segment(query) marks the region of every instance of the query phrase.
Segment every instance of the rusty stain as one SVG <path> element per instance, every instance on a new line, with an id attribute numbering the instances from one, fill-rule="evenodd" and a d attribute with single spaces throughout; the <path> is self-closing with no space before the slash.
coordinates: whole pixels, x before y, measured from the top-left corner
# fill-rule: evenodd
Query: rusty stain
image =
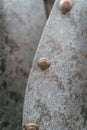
<path id="1" fill-rule="evenodd" d="M 37 111 L 41 113 L 38 119 L 37 120 L 37 124 L 39 124 L 40 126 L 41 122 L 46 121 L 46 122 L 50 121 L 52 117 L 51 114 L 51 113 L 49 109 L 45 103 L 42 103 L 40 99 L 36 100 L 36 103 L 34 107 L 36 111 Z M 40 110 L 41 110 L 42 111 L 40 111 Z"/>

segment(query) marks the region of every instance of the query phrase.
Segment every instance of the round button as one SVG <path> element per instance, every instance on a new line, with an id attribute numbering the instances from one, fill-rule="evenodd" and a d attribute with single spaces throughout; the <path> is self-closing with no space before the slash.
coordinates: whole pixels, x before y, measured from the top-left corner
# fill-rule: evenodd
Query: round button
<path id="1" fill-rule="evenodd" d="M 51 63 L 49 59 L 45 58 L 40 58 L 42 59 L 39 59 L 37 63 L 38 67 L 42 70 L 44 70 L 50 67 Z"/>
<path id="2" fill-rule="evenodd" d="M 33 123 L 30 123 L 24 126 L 25 130 L 39 130 L 39 126 L 38 125 Z"/>
<path id="3" fill-rule="evenodd" d="M 73 6 L 73 0 L 61 0 L 59 6 L 60 9 L 63 14 L 65 14 L 71 10 Z"/>

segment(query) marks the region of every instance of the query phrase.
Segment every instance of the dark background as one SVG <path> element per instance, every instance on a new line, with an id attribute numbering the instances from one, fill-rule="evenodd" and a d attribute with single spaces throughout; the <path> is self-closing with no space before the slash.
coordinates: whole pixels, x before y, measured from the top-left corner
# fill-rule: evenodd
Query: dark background
<path id="1" fill-rule="evenodd" d="M 9 93 L 8 88 L 8 87 L 11 83 L 12 85 L 12 80 L 11 82 L 9 77 L 9 81 L 5 79 L 8 77 L 8 73 L 5 73 L 5 71 L 7 67 L 6 58 L 5 58 L 6 56 L 3 50 L 4 50 L 5 46 L 6 45 L 2 43 L 7 43 L 8 39 L 8 37 L 6 37 L 4 32 L 5 32 L 3 23 L 4 19 L 3 19 L 1 14 L 0 16 L 0 36 L 4 37 L 6 38 L 4 39 L 3 39 L 0 37 L 0 44 L 1 42 L 0 47 L 0 130 L 21 130 L 22 128 L 22 117 L 23 109 L 24 97 L 21 96 L 18 92 L 19 91 L 13 92 L 15 91 L 10 91 Z M 44 0 L 44 2 L 47 18 L 48 18 L 52 7 L 54 2 L 54 0 Z M 29 73 L 22 72 L 22 74 L 24 74 L 26 78 L 27 80 L 28 78 Z M 13 47 L 15 46 L 12 46 L 12 49 L 18 49 Z M 0 14 L 1 12 L 2 14 L 1 10 L 2 11 L 0 6 Z M 0 0 L 0 5 L 2 1 L 3 0 Z M 24 82 L 25 87 L 26 89 L 26 84 Z"/>

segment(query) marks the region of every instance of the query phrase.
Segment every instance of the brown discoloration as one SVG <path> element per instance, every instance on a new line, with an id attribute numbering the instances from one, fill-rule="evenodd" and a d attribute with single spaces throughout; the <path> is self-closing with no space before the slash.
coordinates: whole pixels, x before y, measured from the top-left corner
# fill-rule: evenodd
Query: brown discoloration
<path id="1" fill-rule="evenodd" d="M 85 80 L 82 82 L 81 83 L 80 87 L 82 91 L 81 93 L 82 103 L 83 103 L 81 109 L 81 115 L 83 116 L 84 120 L 83 127 L 84 125 L 84 128 L 87 123 L 87 80 Z"/>
<path id="2" fill-rule="evenodd" d="M 72 84 L 72 79 L 68 79 L 67 85 L 68 83 L 69 85 Z"/>
<path id="3" fill-rule="evenodd" d="M 87 122 L 87 106 L 85 107 L 86 106 L 82 106 L 81 111 L 81 115 L 82 115 L 84 119 L 84 123 L 83 126 L 85 126 Z"/>
<path id="4" fill-rule="evenodd" d="M 49 110 L 46 105 L 47 104 L 42 103 L 40 99 L 38 101 L 37 99 L 35 106 L 33 107 L 37 110 L 36 111 L 40 112 L 40 116 L 37 120 L 38 125 L 39 124 L 43 122 L 43 121 L 47 121 L 47 122 L 51 120 L 51 114 Z"/>
<path id="5" fill-rule="evenodd" d="M 54 79 L 54 80 L 57 84 L 58 85 L 58 89 L 62 91 L 63 92 L 65 92 L 65 89 L 63 84 L 61 80 L 60 81 L 57 75 L 54 75 L 52 79 Z"/>
<path id="6" fill-rule="evenodd" d="M 73 72 L 72 77 L 74 79 L 78 78 L 80 80 L 83 78 L 81 72 Z"/>
<path id="7" fill-rule="evenodd" d="M 72 58 L 74 60 L 78 60 L 78 56 L 76 55 L 72 55 L 71 59 Z"/>
<path id="8" fill-rule="evenodd" d="M 18 46 L 18 42 L 17 44 L 13 39 L 9 39 L 8 45 L 10 48 L 10 52 L 8 53 L 13 54 L 21 48 Z"/>
<path id="9" fill-rule="evenodd" d="M 51 50 L 52 48 L 51 52 L 54 53 L 54 51 L 57 55 L 61 55 L 63 52 L 62 45 L 57 43 L 56 45 L 54 41 L 52 38 L 51 38 L 49 42 L 50 44 L 52 41 Z"/>

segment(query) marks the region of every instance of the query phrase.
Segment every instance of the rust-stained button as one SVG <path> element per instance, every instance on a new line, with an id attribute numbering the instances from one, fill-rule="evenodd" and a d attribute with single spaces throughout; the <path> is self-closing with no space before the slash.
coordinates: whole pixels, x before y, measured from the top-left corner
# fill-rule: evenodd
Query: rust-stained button
<path id="1" fill-rule="evenodd" d="M 71 10 L 73 6 L 73 0 L 61 0 L 59 6 L 60 9 L 63 14 L 65 14 Z"/>
<path id="2" fill-rule="evenodd" d="M 42 70 L 44 70 L 50 67 L 51 63 L 49 59 L 45 58 L 40 58 L 42 59 L 39 59 L 37 63 L 38 67 Z"/>
<path id="3" fill-rule="evenodd" d="M 38 125 L 33 123 L 30 123 L 24 126 L 25 130 L 39 130 L 39 126 Z"/>

